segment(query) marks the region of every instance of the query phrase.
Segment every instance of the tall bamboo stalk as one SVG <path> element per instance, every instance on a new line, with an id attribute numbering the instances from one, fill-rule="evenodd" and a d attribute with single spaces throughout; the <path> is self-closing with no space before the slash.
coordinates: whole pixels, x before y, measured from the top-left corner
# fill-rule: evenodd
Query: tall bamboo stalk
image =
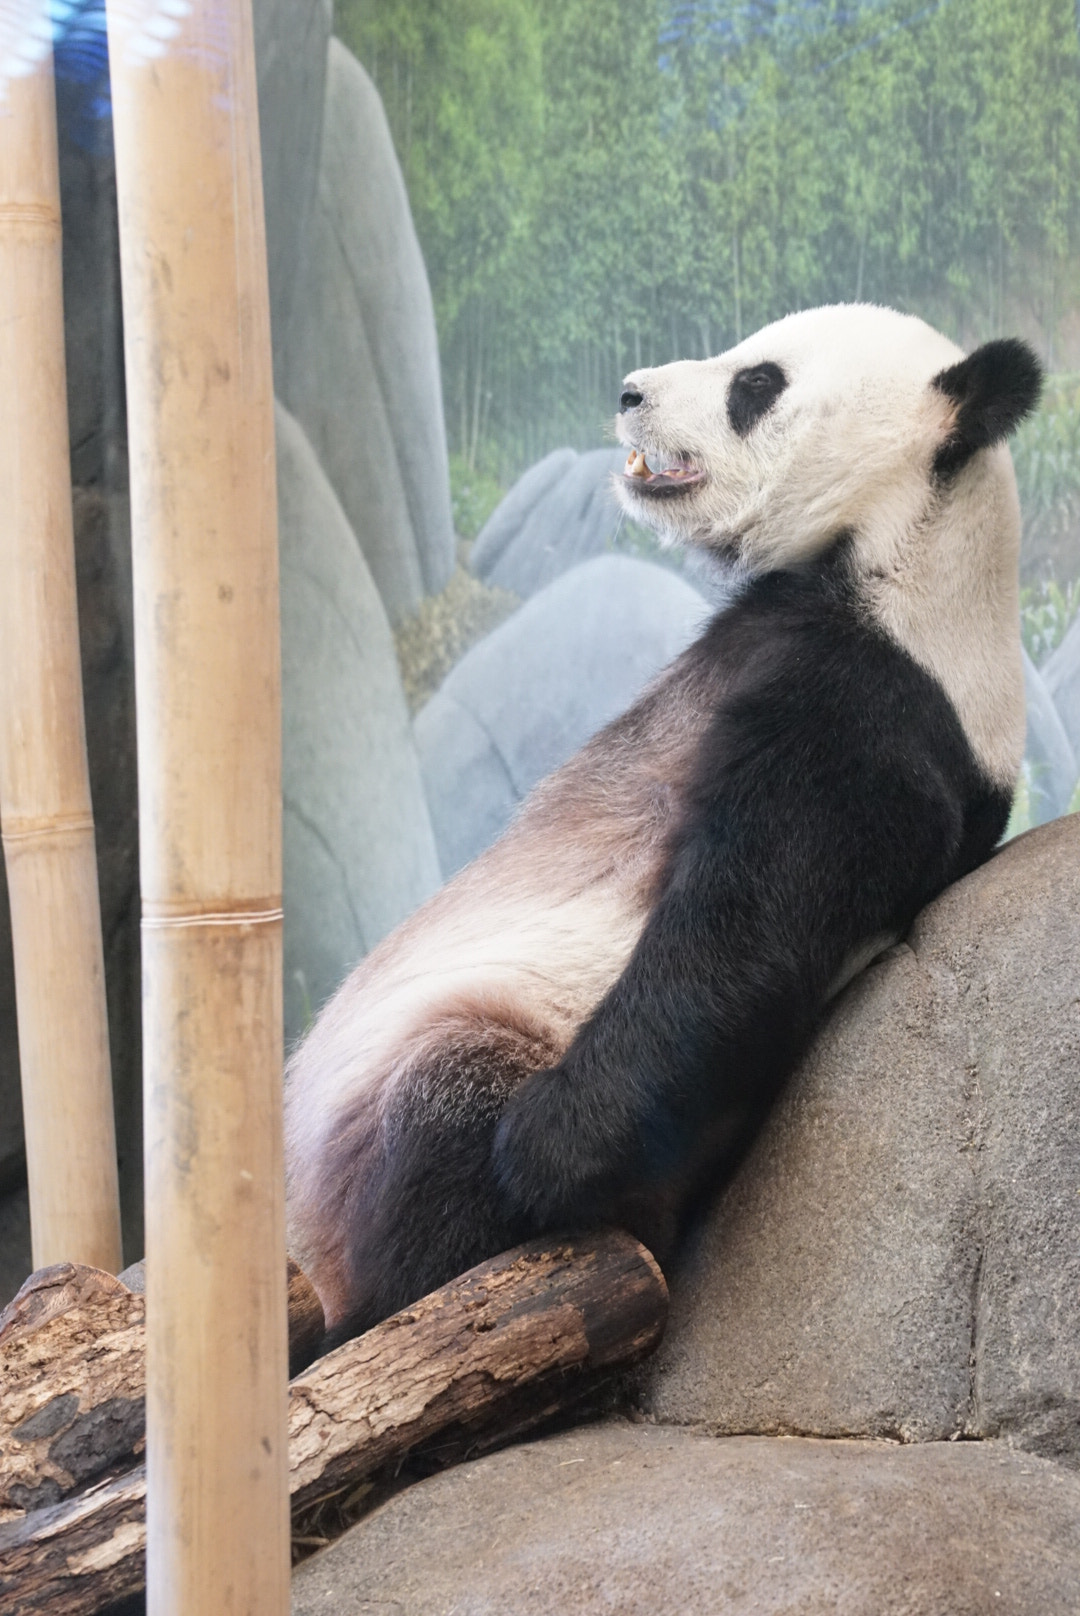
<path id="1" fill-rule="evenodd" d="M 51 56 L 33 74 L 8 82 L 0 108 L 0 811 L 14 947 L 20 1061 L 35 1267 L 70 1259 L 116 1271 L 121 1265 L 120 1222 L 98 883 L 86 749 L 76 596 L 65 375 L 58 160 Z"/>
<path id="2" fill-rule="evenodd" d="M 156 8 L 113 0 L 109 30 L 121 242 L 132 501 L 143 927 L 148 1374 L 148 1608 L 152 1616 L 284 1616 L 288 1609 L 287 1364 L 281 1101 L 282 1027 L 279 626 L 273 407 L 266 258 L 250 0 L 191 0 L 164 51 L 144 24 Z"/>

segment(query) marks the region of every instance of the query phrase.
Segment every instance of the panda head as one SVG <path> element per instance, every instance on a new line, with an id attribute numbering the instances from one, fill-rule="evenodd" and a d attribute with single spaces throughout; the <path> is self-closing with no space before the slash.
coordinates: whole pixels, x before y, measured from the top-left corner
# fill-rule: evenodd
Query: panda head
<path id="1" fill-rule="evenodd" d="M 1042 369 L 1028 346 L 1015 339 L 991 342 L 969 356 L 916 317 L 868 305 L 838 305 L 789 315 L 716 358 L 635 371 L 625 379 L 616 432 L 630 452 L 618 489 L 626 510 L 662 535 L 723 553 L 755 572 L 810 560 L 843 532 L 853 536 L 856 552 L 868 568 L 896 566 L 905 535 L 932 527 L 934 513 L 971 497 L 1000 506 L 1005 515 L 988 527 L 1015 527 L 1015 483 L 1004 441 L 1038 400 Z"/>

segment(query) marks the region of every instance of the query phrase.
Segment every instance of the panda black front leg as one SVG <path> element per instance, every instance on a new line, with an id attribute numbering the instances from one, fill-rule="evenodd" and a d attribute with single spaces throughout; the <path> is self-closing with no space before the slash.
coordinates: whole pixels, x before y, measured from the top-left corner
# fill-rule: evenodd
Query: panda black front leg
<path id="1" fill-rule="evenodd" d="M 810 1038 L 832 987 L 871 938 L 901 935 L 920 908 L 971 861 L 964 831 L 971 780 L 970 758 L 941 694 L 911 661 L 855 622 L 797 617 L 798 635 L 778 633 L 774 601 L 762 678 L 752 656 L 739 658 L 745 675 L 711 723 L 657 901 L 630 960 L 555 1067 L 525 1080 L 508 1099 L 494 1141 L 494 1170 L 509 1209 L 538 1228 L 613 1217 L 626 1194 L 679 1182 L 732 1156 L 767 1110 Z"/>
<path id="2" fill-rule="evenodd" d="M 494 1143 L 494 1168 L 511 1212 L 537 1229 L 609 1218 L 627 1192 L 646 1191 L 679 1178 L 697 1157 L 721 1158 L 744 1137 L 750 1124 L 765 1111 L 812 1028 L 819 970 L 785 945 L 771 950 L 740 921 L 724 854 L 702 834 L 680 850 L 667 886 L 622 976 L 583 1026 L 560 1064 L 522 1082 L 507 1102 Z"/>

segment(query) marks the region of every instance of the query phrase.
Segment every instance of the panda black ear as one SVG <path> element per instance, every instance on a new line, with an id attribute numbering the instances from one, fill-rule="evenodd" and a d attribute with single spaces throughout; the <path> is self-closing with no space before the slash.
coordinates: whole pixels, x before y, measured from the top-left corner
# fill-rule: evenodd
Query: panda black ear
<path id="1" fill-rule="evenodd" d="M 932 385 L 958 405 L 952 430 L 934 457 L 934 473 L 943 479 L 953 476 L 978 450 L 1003 442 L 1037 405 L 1043 385 L 1043 367 L 1032 349 L 1022 339 L 1010 338 L 988 342 L 961 361 L 935 375 Z"/>

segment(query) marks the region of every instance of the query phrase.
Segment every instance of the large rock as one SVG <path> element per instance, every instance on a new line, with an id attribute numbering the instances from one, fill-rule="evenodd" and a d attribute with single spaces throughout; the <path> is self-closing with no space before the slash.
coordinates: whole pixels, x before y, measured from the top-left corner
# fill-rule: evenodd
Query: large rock
<path id="1" fill-rule="evenodd" d="M 327 56 L 332 20 L 332 0 L 253 0 L 253 14 L 275 372 L 280 378 L 303 253 L 315 199 L 322 136 Z"/>
<path id="2" fill-rule="evenodd" d="M 671 570 L 618 555 L 597 558 L 561 576 L 470 650 L 416 717 L 415 730 L 426 792 L 444 877 L 453 873 L 497 838 L 531 787 L 572 755 L 597 730 L 628 707 L 646 683 L 690 642 L 709 614 L 705 601 Z"/>
<path id="3" fill-rule="evenodd" d="M 485 577 L 520 530 L 536 506 L 567 473 L 577 460 L 576 452 L 568 447 L 555 450 L 529 468 L 515 483 L 496 508 L 477 536 L 470 555 L 470 566 L 478 576 Z"/>
<path id="4" fill-rule="evenodd" d="M 1041 672 L 1047 688 L 1056 705 L 1075 754 L 1080 760 L 1080 615 L 1073 622 L 1060 644 L 1042 666 Z"/>
<path id="5" fill-rule="evenodd" d="M 1021 837 L 927 908 L 906 940 L 847 989 L 738 1176 L 711 1211 L 674 1280 L 669 1332 L 638 1389 L 641 1405 L 654 1418 L 727 1432 L 894 1436 L 910 1439 L 1007 1435 L 1014 1445 L 1080 1464 L 1080 999 L 1080 820 L 1074 815 Z"/>
<path id="6" fill-rule="evenodd" d="M 282 597 L 285 991 L 287 1037 L 295 1036 L 356 961 L 439 885 L 439 869 L 390 630 L 377 592 L 351 529 L 311 447 L 298 424 L 279 406 L 276 419 Z"/>
<path id="7" fill-rule="evenodd" d="M 1066 812 L 1077 783 L 1080 766 L 1056 705 L 1042 676 L 1025 651 L 1024 667 L 1027 725 L 1025 755 L 1030 771 L 1031 823 L 1042 824 Z"/>
<path id="8" fill-rule="evenodd" d="M 570 568 L 609 549 L 623 520 L 612 487 L 612 476 L 625 462 L 625 450 L 599 449 L 559 462 L 554 455 L 532 467 L 499 505 L 479 539 L 470 563 L 485 582 L 509 589 L 523 598 L 534 594 Z M 546 468 L 543 486 L 540 474 Z"/>
<path id="9" fill-rule="evenodd" d="M 387 1612 L 399 1616 L 644 1616 L 667 1610 L 686 1616 L 870 1616 L 1074 1616 L 1080 1585 L 1080 1479 L 1039 1460 L 1012 1454 L 997 1444 L 963 1443 L 900 1447 L 876 1443 L 741 1438 L 715 1439 L 686 1432 L 608 1424 L 511 1449 L 422 1482 L 394 1498 L 293 1574 L 293 1616 Z"/>
<path id="10" fill-rule="evenodd" d="M 440 591 L 453 571 L 454 548 L 437 342 L 430 291 L 390 133 L 378 94 L 363 68 L 339 41 L 331 40 L 318 189 L 278 384 L 282 399 L 303 426 L 354 529 L 390 617 L 395 622 L 415 611 L 423 594 Z"/>

